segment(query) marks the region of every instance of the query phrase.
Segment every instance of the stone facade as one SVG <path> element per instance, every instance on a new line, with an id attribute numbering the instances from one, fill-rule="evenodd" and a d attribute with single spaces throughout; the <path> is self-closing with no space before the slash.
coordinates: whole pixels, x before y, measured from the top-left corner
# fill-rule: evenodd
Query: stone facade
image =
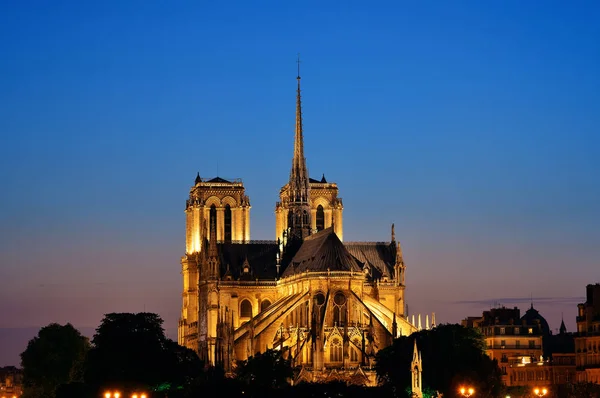
<path id="1" fill-rule="evenodd" d="M 22 370 L 16 368 L 11 366 L 0 368 L 0 398 L 16 398 L 21 396 L 23 391 L 22 386 Z"/>
<path id="2" fill-rule="evenodd" d="M 576 355 L 577 377 L 578 381 L 585 382 L 600 383 L 600 283 L 587 285 L 586 290 L 586 302 L 578 304 L 577 331 L 575 338 L 575 349 Z"/>
<path id="3" fill-rule="evenodd" d="M 526 386 L 531 384 L 542 385 L 551 383 L 551 375 L 548 362 L 543 359 L 543 338 L 545 333 L 549 333 L 547 323 L 543 318 L 529 315 L 539 315 L 532 306 L 522 318 L 517 307 L 512 308 L 500 307 L 484 311 L 482 317 L 470 317 L 462 321 L 463 326 L 477 327 L 481 330 L 486 344 L 486 353 L 491 358 L 497 360 L 502 373 L 503 382 L 507 386 Z"/>
<path id="4" fill-rule="evenodd" d="M 186 253 L 181 259 L 183 282 L 183 299 L 178 338 L 179 344 L 196 350 L 207 364 L 223 366 L 227 370 L 232 370 L 236 360 L 243 360 L 268 349 L 280 349 L 298 370 L 296 381 L 338 380 L 359 381 L 363 384 L 375 384 L 375 375 L 371 367 L 377 351 L 391 344 L 394 337 L 410 334 L 418 328 L 406 318 L 404 301 L 405 281 L 405 266 L 400 245 L 396 240 L 393 226 L 389 242 L 343 242 L 342 202 L 335 183 L 309 178 L 303 152 L 303 138 L 300 103 L 300 80 L 298 76 L 295 145 L 290 180 L 280 189 L 280 196 L 275 208 L 276 228 L 274 241 L 251 241 L 249 233 L 249 201 L 241 181 L 229 181 L 219 178 L 203 179 L 198 176 L 186 202 Z"/>

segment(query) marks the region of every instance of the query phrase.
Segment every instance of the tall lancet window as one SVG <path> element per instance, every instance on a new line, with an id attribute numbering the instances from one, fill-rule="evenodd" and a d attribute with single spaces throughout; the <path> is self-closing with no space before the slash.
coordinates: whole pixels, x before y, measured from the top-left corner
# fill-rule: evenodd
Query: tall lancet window
<path id="1" fill-rule="evenodd" d="M 317 206 L 316 217 L 316 227 L 317 231 L 322 231 L 325 227 L 325 219 L 324 210 L 322 205 Z"/>
<path id="2" fill-rule="evenodd" d="M 232 217 L 231 208 L 229 204 L 228 203 L 225 207 L 224 214 L 224 240 L 227 242 L 231 242 L 232 238 Z"/>
<path id="3" fill-rule="evenodd" d="M 217 214 L 216 207 L 213 203 L 210 208 L 209 219 L 209 231 L 207 231 L 210 238 L 211 231 L 213 227 L 214 227 L 216 231 L 217 221 Z"/>
<path id="4" fill-rule="evenodd" d="M 331 341 L 331 345 L 329 350 L 330 358 L 330 362 L 340 362 L 342 361 L 343 349 L 341 341 L 336 337 L 334 337 Z"/>

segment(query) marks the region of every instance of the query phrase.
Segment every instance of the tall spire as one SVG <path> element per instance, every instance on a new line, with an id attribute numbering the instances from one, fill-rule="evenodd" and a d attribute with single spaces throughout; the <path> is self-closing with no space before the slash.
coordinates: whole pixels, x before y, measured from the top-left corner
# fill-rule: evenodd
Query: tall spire
<path id="1" fill-rule="evenodd" d="M 310 208 L 309 204 L 310 190 L 309 180 L 303 146 L 303 135 L 300 82 L 300 60 L 298 55 L 297 95 L 296 102 L 296 121 L 294 147 L 294 152 L 289 184 L 290 199 L 290 209 L 291 215 L 289 222 L 290 233 L 292 237 L 303 238 L 310 234 Z"/>

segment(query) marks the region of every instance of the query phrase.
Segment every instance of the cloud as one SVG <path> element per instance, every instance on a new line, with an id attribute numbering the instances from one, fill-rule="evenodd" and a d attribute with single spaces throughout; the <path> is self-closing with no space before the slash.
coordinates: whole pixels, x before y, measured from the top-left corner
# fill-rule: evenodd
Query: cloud
<path id="1" fill-rule="evenodd" d="M 469 300 L 455 301 L 454 304 L 461 305 L 493 306 L 496 306 L 510 304 L 520 304 L 524 303 L 528 304 L 533 302 L 534 306 L 537 303 L 545 305 L 553 304 L 574 305 L 585 302 L 585 297 L 581 296 L 574 296 L 572 297 L 513 297 L 493 298 L 473 300 Z"/>

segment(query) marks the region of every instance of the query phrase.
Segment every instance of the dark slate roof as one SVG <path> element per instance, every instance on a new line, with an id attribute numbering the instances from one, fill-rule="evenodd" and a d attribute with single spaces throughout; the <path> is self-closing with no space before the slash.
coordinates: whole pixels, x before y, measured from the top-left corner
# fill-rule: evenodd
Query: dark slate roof
<path id="1" fill-rule="evenodd" d="M 396 245 L 392 243 L 380 242 L 353 243 L 346 243 L 345 246 L 349 253 L 362 263 L 366 264 L 372 269 L 372 278 L 379 278 L 384 277 L 393 278 L 393 271 L 396 259 Z"/>
<path id="2" fill-rule="evenodd" d="M 243 280 L 268 279 L 273 280 L 277 277 L 276 258 L 278 248 L 276 242 L 270 243 L 251 243 L 219 243 L 218 245 L 220 260 L 220 273 L 224 277 L 228 274 L 234 280 Z M 246 259 L 250 267 L 250 274 L 243 273 L 243 265 Z"/>
<path id="3" fill-rule="evenodd" d="M 220 177 L 216 177 L 206 181 L 209 182 L 226 183 L 231 183 L 231 182 Z"/>
<path id="4" fill-rule="evenodd" d="M 539 322 L 541 330 L 544 335 L 550 335 L 550 330 L 548 322 L 545 319 L 537 310 L 533 308 L 533 303 L 531 306 L 521 318 L 521 322 L 525 321 L 525 325 L 535 325 Z"/>
<path id="5" fill-rule="evenodd" d="M 324 175 L 323 173 L 321 180 L 310 178 L 309 176 L 309 182 L 312 183 L 327 183 L 327 181 Z"/>
<path id="6" fill-rule="evenodd" d="M 363 264 L 354 257 L 350 253 L 337 236 L 331 227 L 330 227 L 306 238 L 291 262 L 284 271 L 282 275 L 284 277 L 307 271 L 317 272 L 334 271 L 348 271 L 361 272 L 363 268 Z"/>

